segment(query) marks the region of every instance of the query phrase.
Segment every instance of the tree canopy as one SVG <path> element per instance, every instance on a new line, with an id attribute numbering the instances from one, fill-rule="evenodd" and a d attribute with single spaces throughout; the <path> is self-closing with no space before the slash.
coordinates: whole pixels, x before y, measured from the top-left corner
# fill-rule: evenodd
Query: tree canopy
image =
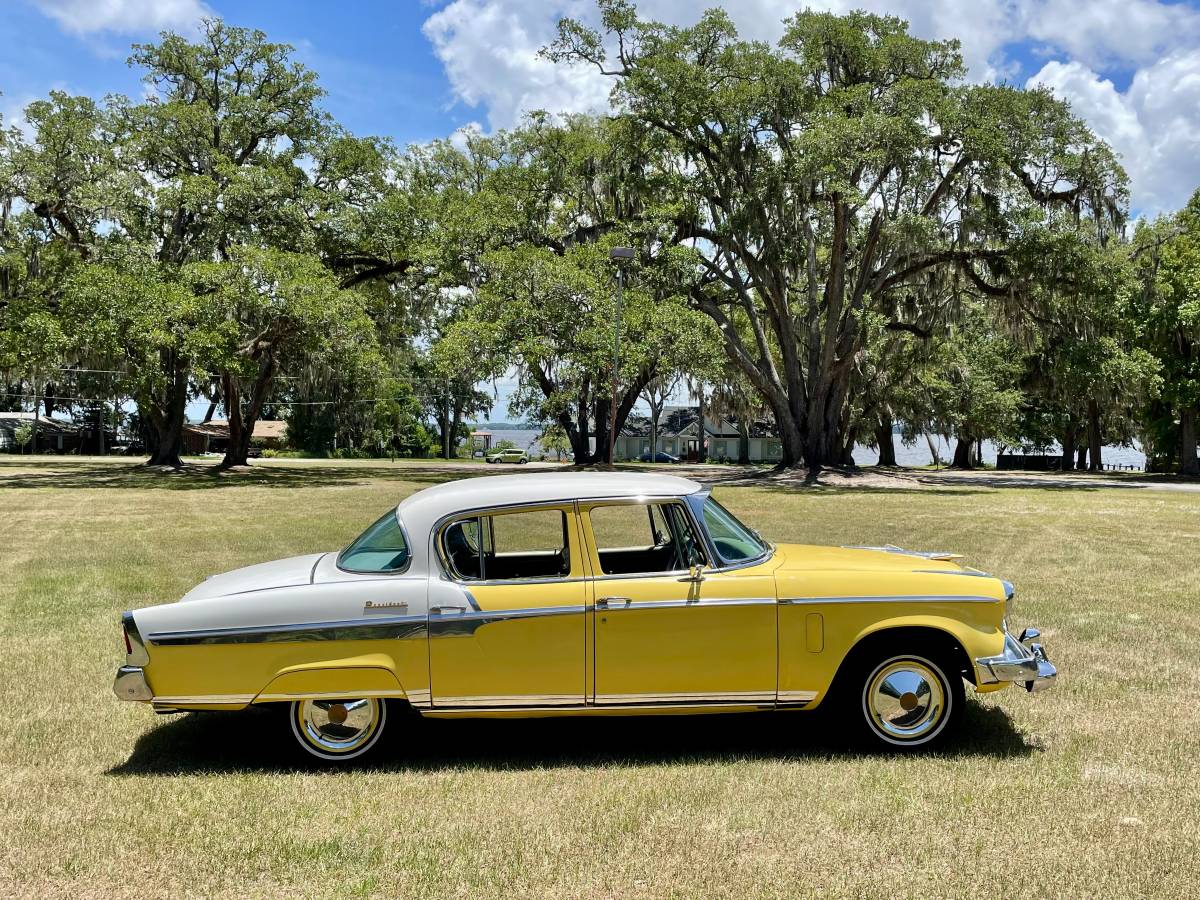
<path id="1" fill-rule="evenodd" d="M 920 40 L 895 16 L 804 11 L 789 18 L 774 45 L 742 38 L 720 8 L 681 28 L 645 19 L 628 0 L 600 0 L 600 29 L 565 18 L 545 55 L 564 66 L 591 66 L 612 80 L 611 107 L 603 116 L 531 110 L 519 127 L 486 135 L 474 130 L 411 148 L 344 130 L 324 108 L 318 76 L 264 34 L 209 19 L 194 38 L 169 33 L 132 49 L 129 63 L 144 75 L 145 95 L 98 100 L 56 91 L 26 107 L 27 131 L 0 128 L 0 373 L 5 406 L 70 407 L 81 416 L 131 397 L 153 464 L 179 466 L 187 404 L 199 398 L 230 421 L 229 466 L 246 464 L 255 421 L 266 413 L 287 416 L 296 443 L 311 450 L 455 453 L 466 421 L 491 409 L 486 382 L 515 377 L 509 413 L 538 422 L 582 464 L 605 460 L 612 418 L 618 430 L 645 395 L 665 403 L 661 385 L 688 382 L 704 411 L 736 422 L 745 456 L 751 428 L 769 419 L 782 441 L 782 466 L 850 465 L 857 444 L 878 446 L 881 464 L 894 462 L 893 432 L 956 437 L 955 463 L 973 465 L 980 440 L 1077 455 L 1099 468 L 1104 443 L 1139 440 L 1156 462 L 1195 472 L 1199 386 L 1200 198 L 1176 215 L 1130 227 L 1127 179 L 1112 150 L 1050 91 L 968 82 L 957 42 Z M 621 316 L 617 316 L 615 247 L 628 247 Z"/>

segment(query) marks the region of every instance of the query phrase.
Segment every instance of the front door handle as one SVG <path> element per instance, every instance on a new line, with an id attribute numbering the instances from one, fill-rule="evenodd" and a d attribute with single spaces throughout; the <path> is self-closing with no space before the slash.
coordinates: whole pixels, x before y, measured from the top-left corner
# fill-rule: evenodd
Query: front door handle
<path id="1" fill-rule="evenodd" d="M 465 605 L 441 605 L 429 608 L 431 613 L 443 615 L 451 612 L 464 613 L 467 608 Z"/>
<path id="2" fill-rule="evenodd" d="M 599 598 L 596 602 L 597 609 L 607 609 L 624 608 L 630 606 L 632 602 L 631 598 L 625 597 L 608 596 Z"/>

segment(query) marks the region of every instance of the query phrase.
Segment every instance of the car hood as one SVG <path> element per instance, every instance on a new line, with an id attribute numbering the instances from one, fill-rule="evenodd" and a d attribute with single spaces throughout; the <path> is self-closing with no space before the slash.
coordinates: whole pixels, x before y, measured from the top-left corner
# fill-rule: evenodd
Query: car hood
<path id="1" fill-rule="evenodd" d="M 245 567 L 210 577 L 183 596 L 180 601 L 188 601 L 268 589 L 310 584 L 313 580 L 313 573 L 320 560 L 327 554 L 319 553 L 293 557 Z"/>
<path id="2" fill-rule="evenodd" d="M 935 552 L 902 550 L 894 547 L 873 548 L 857 547 L 836 547 L 794 544 L 778 544 L 774 553 L 779 562 L 778 571 L 827 571 L 831 570 L 889 572 L 964 572 L 964 568 L 948 560 L 953 554 Z"/>

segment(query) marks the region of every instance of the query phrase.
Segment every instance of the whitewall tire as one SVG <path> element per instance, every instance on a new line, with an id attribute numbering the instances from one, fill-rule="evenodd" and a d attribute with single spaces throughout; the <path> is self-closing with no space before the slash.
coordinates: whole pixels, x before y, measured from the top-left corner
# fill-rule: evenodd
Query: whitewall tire
<path id="1" fill-rule="evenodd" d="M 327 762 L 341 762 L 362 757 L 377 745 L 385 729 L 387 718 L 387 705 L 385 700 L 377 698 L 358 698 L 329 700 L 297 700 L 290 704 L 289 717 L 293 734 L 300 747 L 312 756 Z"/>
<path id="2" fill-rule="evenodd" d="M 905 752 L 930 749 L 938 745 L 954 731 L 961 716 L 966 699 L 961 676 L 932 656 L 919 653 L 886 653 L 861 668 L 857 684 L 857 717 L 861 733 L 874 748 Z"/>

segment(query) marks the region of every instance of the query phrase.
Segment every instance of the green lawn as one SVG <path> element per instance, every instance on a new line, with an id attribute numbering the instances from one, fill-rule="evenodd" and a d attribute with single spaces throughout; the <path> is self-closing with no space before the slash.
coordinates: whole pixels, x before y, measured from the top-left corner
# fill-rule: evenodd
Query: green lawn
<path id="1" fill-rule="evenodd" d="M 120 610 L 174 599 L 208 574 L 262 560 L 339 547 L 398 499 L 448 475 L 420 464 L 270 463 L 245 476 L 155 476 L 124 463 L 0 457 L 0 620 L 5 676 L 0 682 L 0 849 L 9 893 L 81 897 L 215 895 L 530 897 L 1061 896 L 1195 896 L 1200 842 L 1200 553 L 1200 495 L 1124 489 L 901 490 L 717 488 L 720 499 L 773 540 L 947 548 L 1018 584 L 1016 624 L 1038 624 L 1061 675 L 1056 689 L 1034 697 L 1013 689 L 969 704 L 965 736 L 943 756 L 907 759 L 846 754 L 806 715 L 638 720 L 412 723 L 377 769 L 325 774 L 282 763 L 275 719 L 262 713 L 158 717 L 140 705 L 118 703 L 109 686 L 123 654 L 117 618 Z"/>

